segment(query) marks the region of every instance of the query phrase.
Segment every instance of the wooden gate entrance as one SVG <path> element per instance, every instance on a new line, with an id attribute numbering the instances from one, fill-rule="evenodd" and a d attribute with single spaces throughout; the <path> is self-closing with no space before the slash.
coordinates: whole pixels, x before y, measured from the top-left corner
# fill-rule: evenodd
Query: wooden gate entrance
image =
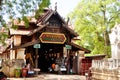
<path id="1" fill-rule="evenodd" d="M 54 62 L 55 64 L 55 61 L 57 57 L 58 54 L 61 58 L 63 55 L 63 45 L 59 44 L 42 44 L 41 47 L 38 52 L 39 56 L 38 61 L 38 66 L 41 70 L 43 72 L 47 72 L 49 67 L 51 67 Z"/>

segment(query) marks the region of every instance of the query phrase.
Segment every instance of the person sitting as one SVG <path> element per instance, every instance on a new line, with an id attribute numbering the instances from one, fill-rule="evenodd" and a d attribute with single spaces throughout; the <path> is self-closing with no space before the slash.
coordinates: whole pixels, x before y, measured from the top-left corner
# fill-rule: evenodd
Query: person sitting
<path id="1" fill-rule="evenodd" d="M 52 64 L 52 68 L 54 71 L 55 67 L 55 63 Z"/>
<path id="2" fill-rule="evenodd" d="M 54 70 L 56 72 L 58 72 L 60 68 L 58 64 L 56 64 Z"/>

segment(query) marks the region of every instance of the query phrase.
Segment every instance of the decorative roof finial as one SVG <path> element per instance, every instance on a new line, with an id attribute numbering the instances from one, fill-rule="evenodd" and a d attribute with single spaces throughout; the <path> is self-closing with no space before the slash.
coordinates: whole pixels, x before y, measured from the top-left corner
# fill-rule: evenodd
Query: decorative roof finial
<path id="1" fill-rule="evenodd" d="M 55 11 L 57 11 L 57 1 L 55 4 Z"/>

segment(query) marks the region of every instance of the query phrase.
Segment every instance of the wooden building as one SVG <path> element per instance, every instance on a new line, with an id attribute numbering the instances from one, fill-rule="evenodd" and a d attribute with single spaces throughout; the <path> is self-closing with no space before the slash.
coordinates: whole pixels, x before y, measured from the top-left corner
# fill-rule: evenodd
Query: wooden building
<path id="1" fill-rule="evenodd" d="M 37 20 L 33 18 L 28 18 L 29 22 L 29 27 L 27 27 L 25 26 L 25 22 L 16 20 L 15 19 L 14 24 L 18 26 L 18 28 L 17 30 L 13 29 L 10 29 L 10 33 L 9 31 L 12 41 L 13 39 L 12 45 L 11 43 L 12 47 L 9 49 L 13 51 L 12 54 L 13 59 L 19 59 L 23 57 L 24 58 L 27 53 L 30 53 L 32 58 L 33 66 L 34 64 L 36 68 L 37 67 L 41 69 L 41 71 L 42 71 L 46 72 L 48 67 L 51 65 L 52 61 L 49 60 L 53 60 L 54 63 L 54 59 L 58 56 L 63 57 L 69 57 L 69 55 L 78 56 L 75 54 L 79 54 L 79 51 L 83 51 L 86 53 L 90 53 L 90 51 L 72 42 L 72 39 L 78 36 L 80 36 L 70 28 L 69 27 L 66 21 L 60 16 L 58 12 L 50 9 L 44 9 L 44 14 L 40 15 L 38 19 Z M 73 66 L 76 66 L 77 68 L 77 64 Z M 14 57 L 13 55 L 14 53 Z"/>

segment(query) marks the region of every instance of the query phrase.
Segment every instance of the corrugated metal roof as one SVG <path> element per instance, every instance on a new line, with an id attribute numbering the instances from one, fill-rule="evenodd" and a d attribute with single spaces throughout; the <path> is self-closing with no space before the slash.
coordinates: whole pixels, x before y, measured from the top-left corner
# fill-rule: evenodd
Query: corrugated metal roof
<path id="1" fill-rule="evenodd" d="M 20 30 L 10 29 L 10 35 L 27 35 L 32 31 L 24 30 Z"/>

